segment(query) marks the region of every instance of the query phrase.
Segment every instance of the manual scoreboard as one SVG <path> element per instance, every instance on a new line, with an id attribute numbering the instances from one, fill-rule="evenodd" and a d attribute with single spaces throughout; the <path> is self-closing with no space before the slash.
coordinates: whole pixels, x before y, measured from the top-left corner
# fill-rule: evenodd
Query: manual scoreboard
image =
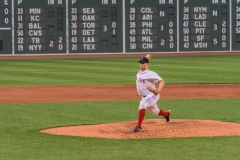
<path id="1" fill-rule="evenodd" d="M 0 55 L 7 54 L 54 54 L 99 53 L 123 53 L 156 52 L 178 52 L 211 51 L 235 51 L 240 50 L 240 0 L 141 0 L 0 0 Z"/>
<path id="2" fill-rule="evenodd" d="M 225 0 L 218 1 L 214 0 L 196 1 L 193 4 L 191 0 L 181 0 L 179 6 L 179 13 L 181 18 L 179 20 L 180 27 L 179 38 L 179 44 L 180 50 L 186 51 L 190 51 L 194 50 L 198 51 L 211 50 L 211 51 L 218 50 L 230 50 L 230 35 L 229 37 L 230 27 L 229 21 L 230 19 L 229 13 L 230 6 L 229 8 L 229 3 Z"/>
<path id="3" fill-rule="evenodd" d="M 127 0 L 125 10 L 126 10 L 125 14 L 126 14 L 125 18 L 126 24 L 126 52 L 139 52 L 143 51 L 146 52 L 173 51 L 177 51 L 177 0 L 166 1 L 152 0 L 151 2 L 148 0 Z"/>
<path id="4" fill-rule="evenodd" d="M 66 53 L 66 20 L 65 16 L 66 16 L 65 10 L 66 10 L 65 0 L 58 1 L 55 3 L 54 1 L 24 0 L 19 0 L 14 2 L 14 11 L 15 9 L 14 16 L 14 44 L 15 48 L 14 49 L 16 53 L 24 54 L 25 53 Z"/>
<path id="5" fill-rule="evenodd" d="M 69 17 L 68 15 L 69 31 L 69 53 L 96 52 L 122 52 L 122 1 L 120 0 L 70 0 L 68 6 L 68 10 Z"/>

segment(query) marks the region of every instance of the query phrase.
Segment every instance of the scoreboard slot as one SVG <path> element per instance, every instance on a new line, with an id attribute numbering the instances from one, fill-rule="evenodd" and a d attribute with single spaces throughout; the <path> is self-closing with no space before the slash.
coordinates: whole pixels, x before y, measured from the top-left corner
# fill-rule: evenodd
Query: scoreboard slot
<path id="1" fill-rule="evenodd" d="M 126 0 L 126 18 L 125 16 L 126 24 L 126 51 L 129 52 L 170 52 L 177 51 L 177 13 L 176 15 L 177 7 L 177 1 L 175 0 L 163 1 L 165 0 L 152 0 L 150 4 L 147 0 L 143 0 L 139 1 L 133 0 Z"/>
<path id="2" fill-rule="evenodd" d="M 3 51 L 3 40 L 0 40 L 0 51 Z"/>
<path id="3" fill-rule="evenodd" d="M 232 1 L 232 29 L 231 27 L 232 31 L 232 49 L 233 51 L 240 50 L 240 2 L 239 0 L 236 0 Z"/>
<path id="4" fill-rule="evenodd" d="M 14 8 L 16 8 L 15 12 L 15 17 L 14 21 L 16 25 L 14 29 L 15 34 L 15 54 L 35 54 L 56 53 L 66 53 L 66 46 L 63 44 L 66 38 L 66 21 L 64 18 L 66 8 L 66 4 L 65 0 L 53 1 L 55 0 L 48 1 L 26 0 L 21 0 L 14 4 Z"/>
<path id="5" fill-rule="evenodd" d="M 12 46 L 11 32 L 12 28 L 12 15 L 11 17 L 12 11 L 12 7 L 11 9 L 12 2 L 8 0 L 1 0 L 0 3 L 0 54 L 11 54 L 12 52 L 13 47 Z"/>
<path id="6" fill-rule="evenodd" d="M 181 0 L 179 3 L 180 18 L 179 21 L 180 26 L 179 39 L 179 45 L 180 51 L 210 51 L 225 50 L 229 50 L 229 24 L 228 20 L 229 14 L 226 13 L 229 9 L 229 4 L 225 1 L 220 1 L 212 0 L 214 1 L 204 0 L 198 1 Z"/>
<path id="7" fill-rule="evenodd" d="M 92 53 L 113 52 L 111 53 L 118 52 L 123 52 L 122 47 L 123 49 L 122 42 L 122 19 L 120 18 L 122 14 L 122 0 L 106 0 L 98 1 L 94 0 L 82 1 L 74 1 L 74 0 L 69 3 L 69 25 L 70 23 L 69 32 L 69 53 Z"/>

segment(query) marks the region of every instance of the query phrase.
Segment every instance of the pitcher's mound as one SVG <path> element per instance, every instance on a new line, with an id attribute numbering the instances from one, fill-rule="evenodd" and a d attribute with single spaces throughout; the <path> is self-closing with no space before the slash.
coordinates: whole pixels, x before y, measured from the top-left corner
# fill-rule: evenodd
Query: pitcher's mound
<path id="1" fill-rule="evenodd" d="M 210 120 L 182 120 L 172 119 L 168 124 L 165 120 L 153 119 L 145 119 L 142 125 L 143 129 L 142 131 L 137 133 L 133 133 L 132 131 L 136 124 L 136 121 L 122 122 L 103 124 L 90 125 L 72 126 L 63 127 L 46 129 L 41 131 L 42 133 L 46 133 L 50 134 L 72 136 L 90 137 L 107 138 L 121 139 L 134 138 L 132 139 L 141 138 L 165 138 L 188 137 L 202 137 L 225 136 L 240 136 L 240 124 L 225 122 L 216 121 Z"/>

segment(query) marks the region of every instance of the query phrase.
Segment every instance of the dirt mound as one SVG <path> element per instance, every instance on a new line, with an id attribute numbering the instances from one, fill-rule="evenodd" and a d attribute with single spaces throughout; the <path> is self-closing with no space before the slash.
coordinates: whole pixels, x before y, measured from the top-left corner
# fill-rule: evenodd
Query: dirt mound
<path id="1" fill-rule="evenodd" d="M 202 137 L 225 136 L 240 136 L 240 124 L 208 120 L 183 120 L 173 119 L 168 124 L 165 120 L 153 119 L 147 119 L 149 120 L 144 120 L 143 125 L 143 129 L 141 132 L 135 133 L 132 132 L 133 128 L 136 124 L 136 121 L 123 122 L 104 124 L 73 126 L 63 127 L 46 129 L 41 131 L 42 133 L 71 136 L 91 137 L 106 138 L 123 139 L 132 138 L 130 139 L 147 138 L 166 138 L 189 137 Z"/>

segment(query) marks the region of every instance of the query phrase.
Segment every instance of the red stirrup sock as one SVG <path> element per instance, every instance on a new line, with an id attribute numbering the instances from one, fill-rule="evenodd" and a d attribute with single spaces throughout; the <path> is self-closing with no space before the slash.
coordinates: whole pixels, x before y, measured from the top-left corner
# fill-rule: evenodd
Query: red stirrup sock
<path id="1" fill-rule="evenodd" d="M 136 125 L 141 126 L 142 123 L 145 116 L 146 109 L 142 109 L 138 111 L 138 124 Z"/>
<path id="2" fill-rule="evenodd" d="M 168 113 L 159 108 L 160 110 L 158 115 L 163 115 L 161 116 L 167 117 L 168 115 Z"/>

